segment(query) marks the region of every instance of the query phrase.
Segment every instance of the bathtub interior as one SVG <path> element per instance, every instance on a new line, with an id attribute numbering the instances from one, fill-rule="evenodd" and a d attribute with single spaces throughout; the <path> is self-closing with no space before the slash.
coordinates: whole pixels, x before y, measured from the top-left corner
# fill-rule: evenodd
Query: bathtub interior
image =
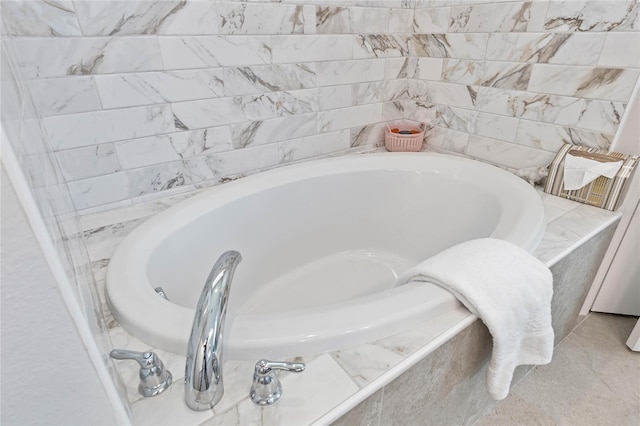
<path id="1" fill-rule="evenodd" d="M 532 251 L 544 231 L 544 212 L 539 195 L 521 179 L 485 164 L 450 156 L 412 153 L 349 157 L 316 161 L 266 172 L 210 189 L 162 212 L 132 232 L 122 243 L 110 261 L 107 276 L 106 295 L 112 313 L 125 330 L 154 347 L 184 354 L 197 300 L 212 265 L 223 252 L 236 249 L 244 257 L 234 276 L 228 309 L 225 350 L 230 359 L 279 358 L 315 354 L 371 341 L 407 330 L 415 324 L 461 306 L 451 294 L 431 284 L 393 287 L 396 277 L 406 269 L 451 246 L 470 239 L 490 236 L 507 240 Z M 162 286 L 170 301 L 164 300 L 152 290 Z"/>
<path id="2" fill-rule="evenodd" d="M 240 251 L 244 259 L 235 273 L 229 313 L 252 314 L 311 308 L 346 301 L 389 289 L 402 271 L 446 248 L 468 239 L 492 235 L 501 216 L 500 205 L 494 195 L 474 185 L 462 183 L 442 174 L 410 171 L 382 170 L 311 178 L 275 187 L 233 200 L 202 215 L 162 240 L 148 259 L 147 272 L 151 287 L 162 286 L 172 302 L 193 309 L 210 268 L 220 254 L 231 249 Z"/>

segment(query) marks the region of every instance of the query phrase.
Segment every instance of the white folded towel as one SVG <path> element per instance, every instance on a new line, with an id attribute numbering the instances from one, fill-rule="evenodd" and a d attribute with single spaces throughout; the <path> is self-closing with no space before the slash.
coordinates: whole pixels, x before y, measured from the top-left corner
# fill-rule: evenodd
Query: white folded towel
<path id="1" fill-rule="evenodd" d="M 582 157 L 578 157 L 567 153 L 565 157 L 563 181 L 565 190 L 576 190 L 585 186 L 601 176 L 613 179 L 623 164 L 622 160 L 615 162 L 602 162 Z"/>
<path id="2" fill-rule="evenodd" d="M 518 365 L 547 364 L 552 360 L 554 334 L 551 324 L 552 273 L 544 264 L 520 247 L 503 240 L 484 238 L 465 242 L 443 251 L 403 273 L 396 281 L 396 286 L 413 281 L 424 281 L 433 283 L 453 293 L 468 309 L 485 323 L 493 338 L 493 350 L 487 377 L 487 386 L 490 396 L 497 400 L 505 398 L 508 394 L 514 370 Z"/>

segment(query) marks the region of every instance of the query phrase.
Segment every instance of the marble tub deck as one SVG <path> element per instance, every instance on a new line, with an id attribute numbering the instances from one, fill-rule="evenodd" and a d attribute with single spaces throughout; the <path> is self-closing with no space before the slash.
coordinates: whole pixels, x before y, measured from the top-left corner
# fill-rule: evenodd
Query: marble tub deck
<path id="1" fill-rule="evenodd" d="M 109 337 L 114 347 L 141 351 L 156 350 L 174 377 L 174 384 L 163 394 L 154 398 L 144 398 L 137 393 L 138 369 L 135 363 L 117 362 L 117 368 L 125 386 L 134 424 L 172 425 L 177 424 L 207 425 L 328 424 L 337 419 L 405 371 L 476 320 L 475 316 L 463 307 L 438 317 L 438 323 L 426 322 L 406 332 L 356 347 L 295 359 L 307 363 L 307 370 L 300 374 L 281 374 L 284 392 L 282 398 L 275 406 L 260 408 L 247 399 L 255 362 L 230 360 L 225 361 L 225 394 L 220 403 L 211 411 L 197 412 L 189 410 L 183 402 L 183 380 L 185 357 L 153 348 L 133 337 L 123 330 L 113 318 L 104 299 L 104 288 L 107 265 L 116 248 L 128 233 L 155 214 L 184 199 L 193 196 L 194 192 L 147 202 L 112 211 L 87 215 L 80 218 L 100 297 Z M 548 224 L 545 235 L 533 255 L 550 266 L 562 259 L 576 247 L 619 219 L 620 214 L 588 206 L 546 194 L 541 192 Z M 442 333 L 444 323 L 446 331 Z"/>

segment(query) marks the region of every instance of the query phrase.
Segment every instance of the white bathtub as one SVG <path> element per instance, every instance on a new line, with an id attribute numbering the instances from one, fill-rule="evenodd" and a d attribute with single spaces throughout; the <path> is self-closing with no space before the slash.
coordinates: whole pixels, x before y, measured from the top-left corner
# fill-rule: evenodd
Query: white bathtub
<path id="1" fill-rule="evenodd" d="M 243 256 L 232 283 L 228 315 L 225 352 L 228 359 L 282 358 L 340 349 L 391 335 L 459 306 L 449 293 L 433 285 L 413 283 L 393 288 L 392 284 L 400 272 L 444 249 L 468 239 L 490 236 L 510 241 L 532 251 L 543 235 L 545 226 L 543 205 L 536 191 L 520 179 L 504 171 L 476 161 L 432 153 L 385 153 L 321 160 L 280 168 L 214 187 L 159 214 L 131 233 L 120 245 L 108 266 L 106 290 L 112 313 L 126 331 L 153 346 L 184 355 L 197 300 L 212 265 L 223 251 L 238 250 Z M 153 291 L 159 286 L 165 290 L 169 302 Z"/>

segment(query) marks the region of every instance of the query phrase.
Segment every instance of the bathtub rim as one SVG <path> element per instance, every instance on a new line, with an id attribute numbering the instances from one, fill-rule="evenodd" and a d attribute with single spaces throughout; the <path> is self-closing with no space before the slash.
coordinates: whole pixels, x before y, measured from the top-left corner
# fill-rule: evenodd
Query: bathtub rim
<path id="1" fill-rule="evenodd" d="M 518 191 L 529 191 L 539 200 L 537 212 L 527 211 L 528 216 L 537 216 L 537 234 L 520 241 L 512 241 L 531 252 L 538 244 L 545 232 L 544 208 L 537 192 L 521 179 L 501 169 L 475 160 L 438 153 L 399 153 L 367 154 L 309 161 L 275 169 L 210 188 L 161 212 L 131 232 L 120 245 L 111 259 L 107 272 L 105 295 L 114 316 L 125 330 L 135 336 L 146 336 L 144 341 L 154 346 L 184 355 L 194 313 L 194 310 L 165 300 L 156 294 L 146 275 L 146 268 L 138 265 L 147 265 L 155 247 L 168 235 L 189 222 L 173 221 L 174 216 L 188 216 L 191 220 L 195 220 L 215 208 L 256 192 L 291 182 L 292 175 L 298 180 L 311 179 L 331 174 L 348 174 L 355 170 L 336 167 L 342 163 L 365 162 L 358 171 L 403 170 L 412 164 L 424 166 L 423 162 L 442 162 L 439 173 L 448 173 L 452 176 L 484 170 L 491 179 L 509 182 L 507 186 Z M 504 198 L 499 198 L 501 211 L 511 212 L 516 208 Z M 490 237 L 500 238 L 505 232 L 506 223 L 500 222 Z M 231 322 L 246 328 L 249 319 L 238 315 Z M 156 319 L 153 336 L 148 334 L 148 317 Z M 407 162 L 403 167 L 388 165 L 393 161 Z M 235 354 L 234 345 L 227 343 L 233 360 Z M 126 282 L 143 282 L 143 285 L 126 286 Z M 138 306 L 144 306 L 146 315 L 139 315 Z M 161 233 L 152 231 L 159 226 L 163 229 Z M 519 222 L 528 218 L 515 217 Z M 209 209 L 201 208 L 204 203 Z M 445 166 L 453 167 L 445 171 Z"/>

